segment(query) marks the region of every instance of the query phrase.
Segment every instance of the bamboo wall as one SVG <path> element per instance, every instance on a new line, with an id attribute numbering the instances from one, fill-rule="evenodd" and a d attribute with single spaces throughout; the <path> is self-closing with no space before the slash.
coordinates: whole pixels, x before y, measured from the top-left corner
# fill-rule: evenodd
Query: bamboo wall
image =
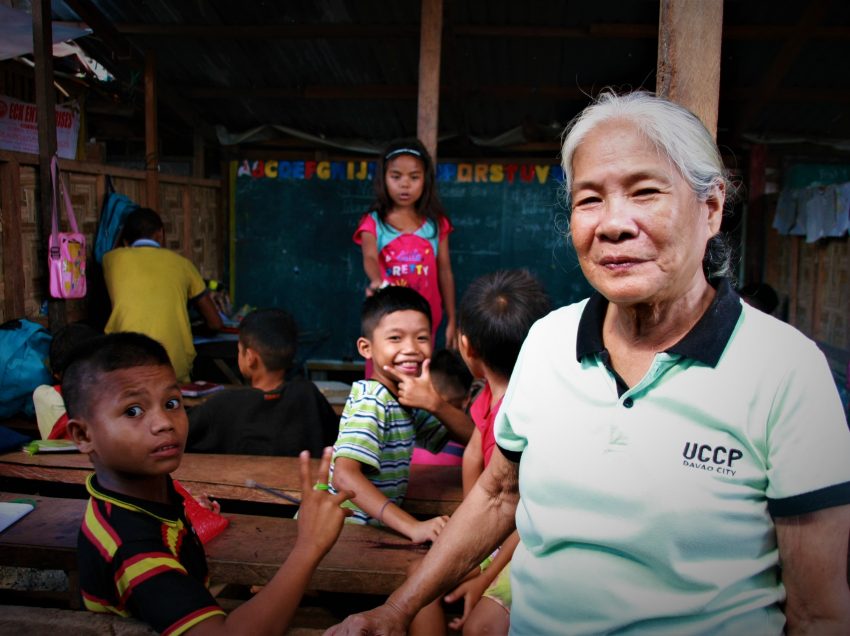
<path id="1" fill-rule="evenodd" d="M 0 322 L 13 318 L 25 317 L 46 322 L 40 311 L 47 294 L 46 252 L 39 249 L 41 242 L 37 208 L 38 156 L 0 151 L 0 267 L 2 271 L 0 277 Z M 216 180 L 159 175 L 159 201 L 153 206 L 162 216 L 166 233 L 166 247 L 181 253 L 192 261 L 204 277 L 221 279 L 223 275 L 226 223 L 226 214 L 221 195 L 221 183 Z M 87 260 L 92 263 L 92 249 L 105 190 L 106 174 L 111 175 L 115 190 L 128 196 L 141 205 L 146 205 L 145 172 L 83 162 L 62 160 L 59 165 L 70 187 L 70 196 L 79 228 L 87 237 Z M 87 314 L 87 301 L 82 299 L 65 301 L 68 321 L 85 318 Z M 60 228 L 68 230 L 67 220 L 62 213 Z"/>
<path id="2" fill-rule="evenodd" d="M 813 339 L 839 349 L 850 350 L 850 256 L 850 239 L 846 237 L 838 239 L 826 239 L 810 244 L 802 237 L 783 236 L 772 228 L 766 228 L 765 281 L 775 288 L 788 307 L 788 322 Z M 771 209 L 766 218 L 772 221 L 775 209 Z"/>

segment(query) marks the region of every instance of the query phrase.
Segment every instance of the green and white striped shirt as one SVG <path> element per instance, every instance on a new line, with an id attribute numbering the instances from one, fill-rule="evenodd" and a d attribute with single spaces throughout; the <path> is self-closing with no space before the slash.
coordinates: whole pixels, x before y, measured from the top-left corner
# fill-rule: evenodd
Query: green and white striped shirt
<path id="1" fill-rule="evenodd" d="M 362 463 L 363 473 L 382 493 L 396 504 L 401 505 L 407 490 L 412 452 L 415 442 L 434 453 L 441 451 L 448 439 L 448 432 L 438 419 L 425 410 L 403 407 L 386 387 L 376 380 L 361 380 L 353 384 L 340 421 L 339 435 L 335 444 L 329 479 L 332 491 L 334 466 L 337 457 L 346 457 Z M 362 524 L 379 525 L 378 521 L 353 505 L 354 513 L 349 522 Z"/>

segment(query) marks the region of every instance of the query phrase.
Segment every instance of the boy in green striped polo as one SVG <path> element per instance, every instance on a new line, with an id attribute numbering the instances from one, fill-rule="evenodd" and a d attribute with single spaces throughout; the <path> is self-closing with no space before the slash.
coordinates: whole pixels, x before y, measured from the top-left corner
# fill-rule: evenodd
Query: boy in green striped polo
<path id="1" fill-rule="evenodd" d="M 444 515 L 420 522 L 400 508 L 408 485 L 410 462 L 415 442 L 434 453 L 439 452 L 450 438 L 465 444 L 471 435 L 473 424 L 464 412 L 441 400 L 435 403 L 433 412 L 401 406 L 399 380 L 405 377 L 428 377 L 428 367 L 432 350 L 430 306 L 422 296 L 410 288 L 392 286 L 381 289 L 365 300 L 361 313 L 361 336 L 357 342 L 358 352 L 373 363 L 373 376 L 369 379 L 355 382 L 345 405 L 335 446 L 329 479 L 332 489 L 353 491 L 354 514 L 348 522 L 388 526 L 417 543 L 434 540 L 448 520 Z"/>

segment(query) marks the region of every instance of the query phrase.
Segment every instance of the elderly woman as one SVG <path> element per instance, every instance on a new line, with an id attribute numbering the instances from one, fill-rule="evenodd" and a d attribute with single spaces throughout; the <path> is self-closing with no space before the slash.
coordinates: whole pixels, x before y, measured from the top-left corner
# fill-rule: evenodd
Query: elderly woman
<path id="1" fill-rule="evenodd" d="M 574 121 L 562 147 L 565 182 L 571 201 L 571 235 L 584 274 L 597 292 L 589 299 L 554 312 L 534 326 L 523 347 L 495 429 L 500 451 L 428 553 L 422 567 L 377 610 L 349 618 L 336 633 L 401 634 L 418 608 L 442 592 L 509 534 L 516 522 L 521 539 L 512 564 L 513 604 L 510 627 L 515 634 L 598 634 L 603 633 L 704 634 L 850 633 L 850 603 L 846 575 L 850 504 L 850 437 L 826 362 L 813 343 L 788 326 L 742 303 L 727 279 L 729 269 L 718 236 L 728 185 L 715 143 L 697 118 L 682 107 L 642 92 L 619 97 L 606 92 Z"/>

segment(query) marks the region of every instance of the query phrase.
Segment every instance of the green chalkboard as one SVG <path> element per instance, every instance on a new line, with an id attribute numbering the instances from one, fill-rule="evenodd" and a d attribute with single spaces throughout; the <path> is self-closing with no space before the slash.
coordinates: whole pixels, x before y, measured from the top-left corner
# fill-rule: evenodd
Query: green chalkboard
<path id="1" fill-rule="evenodd" d="M 302 331 L 310 334 L 298 357 L 357 358 L 355 342 L 359 332 L 359 310 L 367 280 L 363 271 L 360 248 L 352 242 L 353 231 L 372 200 L 371 162 L 271 161 L 240 162 L 234 171 L 234 241 L 232 245 L 235 284 L 234 297 L 237 305 L 276 306 L 292 311 Z M 464 289 L 477 276 L 496 269 L 526 267 L 542 281 L 557 307 L 583 298 L 591 291 L 563 234 L 566 218 L 557 167 L 508 164 L 472 164 L 451 161 L 438 166 L 439 191 L 455 230 L 449 240 L 459 302 Z"/>

